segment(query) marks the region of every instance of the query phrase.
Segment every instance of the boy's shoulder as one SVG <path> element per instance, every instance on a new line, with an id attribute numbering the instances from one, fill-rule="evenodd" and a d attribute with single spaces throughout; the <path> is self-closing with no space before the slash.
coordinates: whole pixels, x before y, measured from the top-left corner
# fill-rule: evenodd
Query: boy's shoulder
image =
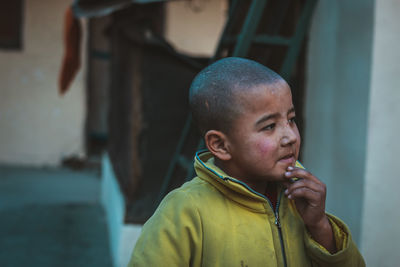
<path id="1" fill-rule="evenodd" d="M 206 181 L 198 177 L 196 177 L 191 180 L 185 183 L 180 187 L 173 190 L 165 197 L 165 201 L 177 200 L 179 201 L 183 200 L 190 201 L 188 200 L 198 201 L 202 199 L 207 196 L 208 197 L 216 196 L 220 194 L 216 188 Z"/>
<path id="2" fill-rule="evenodd" d="M 191 213 L 196 212 L 201 213 L 205 210 L 209 209 L 211 202 L 214 206 L 221 201 L 224 197 L 215 187 L 206 181 L 198 177 L 196 177 L 191 180 L 185 183 L 180 187 L 173 190 L 164 197 L 157 209 L 155 213 L 160 214 L 168 214 Z"/>

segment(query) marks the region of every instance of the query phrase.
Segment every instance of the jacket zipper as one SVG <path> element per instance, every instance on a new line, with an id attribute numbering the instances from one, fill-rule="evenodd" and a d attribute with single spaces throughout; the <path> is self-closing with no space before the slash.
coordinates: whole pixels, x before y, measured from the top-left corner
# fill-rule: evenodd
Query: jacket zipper
<path id="1" fill-rule="evenodd" d="M 278 201 L 276 205 L 275 216 L 275 225 L 277 226 L 278 230 L 279 237 L 281 246 L 281 250 L 283 259 L 284 267 L 287 267 L 287 262 L 285 250 L 283 239 L 282 231 L 279 216 L 279 207 L 282 194 L 282 191 L 279 196 Z M 268 198 L 268 202 L 269 202 L 272 209 L 274 208 Z"/>
<path id="2" fill-rule="evenodd" d="M 274 214 L 275 216 L 275 225 L 277 226 L 278 230 L 279 240 L 280 238 L 281 250 L 283 259 L 284 267 L 287 267 L 287 262 L 282 232 L 279 216 L 279 210 L 280 202 L 282 195 L 282 190 L 279 195 Z M 247 185 L 243 182 L 234 180 L 228 177 L 222 177 L 222 179 L 231 181 L 239 184 L 243 186 L 249 190 L 250 191 L 262 197 L 267 200 L 272 210 L 273 210 L 273 206 L 270 200 L 266 197 L 260 194 L 252 189 Z"/>

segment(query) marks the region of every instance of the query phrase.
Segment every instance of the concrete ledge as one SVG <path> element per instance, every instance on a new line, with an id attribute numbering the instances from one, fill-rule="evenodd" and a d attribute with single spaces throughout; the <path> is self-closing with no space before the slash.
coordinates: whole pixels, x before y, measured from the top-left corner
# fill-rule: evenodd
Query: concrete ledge
<path id="1" fill-rule="evenodd" d="M 116 267 L 124 267 L 128 264 L 132 250 L 139 236 L 142 226 L 143 225 L 126 224 L 124 223 L 125 209 L 125 201 L 118 182 L 115 176 L 108 154 L 104 154 L 102 160 L 102 169 L 101 176 L 102 180 L 101 185 L 101 202 L 105 211 L 109 235 L 110 247 L 113 264 Z"/>

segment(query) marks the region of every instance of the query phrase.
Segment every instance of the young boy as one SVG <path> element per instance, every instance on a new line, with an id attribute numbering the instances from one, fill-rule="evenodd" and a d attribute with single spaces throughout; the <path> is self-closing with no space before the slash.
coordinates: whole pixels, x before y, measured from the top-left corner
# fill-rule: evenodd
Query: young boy
<path id="1" fill-rule="evenodd" d="M 326 186 L 297 162 L 300 146 L 300 137 L 295 121 L 295 112 L 289 86 L 280 76 L 264 66 L 253 61 L 241 58 L 227 58 L 218 61 L 201 71 L 191 84 L 189 100 L 193 115 L 203 135 L 208 151 L 196 153 L 194 165 L 197 177 L 167 195 L 154 214 L 145 225 L 133 252 L 129 266 L 247 266 L 251 267 L 266 266 L 336 266 L 344 267 L 366 266 L 351 237 L 350 232 L 346 225 L 336 217 L 325 213 Z"/>

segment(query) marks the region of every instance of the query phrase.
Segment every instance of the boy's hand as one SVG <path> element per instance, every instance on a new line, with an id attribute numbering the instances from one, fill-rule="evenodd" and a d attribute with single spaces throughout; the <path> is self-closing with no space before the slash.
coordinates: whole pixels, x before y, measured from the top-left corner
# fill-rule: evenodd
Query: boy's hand
<path id="1" fill-rule="evenodd" d="M 289 180 L 283 184 L 287 187 L 285 193 L 288 198 L 294 200 L 298 211 L 313 239 L 325 247 L 328 251 L 332 253 L 336 252 L 336 248 L 331 225 L 325 212 L 326 186 L 320 180 L 304 169 L 289 166 L 284 176 Z M 290 180 L 294 178 L 300 178 L 294 182 Z"/>

